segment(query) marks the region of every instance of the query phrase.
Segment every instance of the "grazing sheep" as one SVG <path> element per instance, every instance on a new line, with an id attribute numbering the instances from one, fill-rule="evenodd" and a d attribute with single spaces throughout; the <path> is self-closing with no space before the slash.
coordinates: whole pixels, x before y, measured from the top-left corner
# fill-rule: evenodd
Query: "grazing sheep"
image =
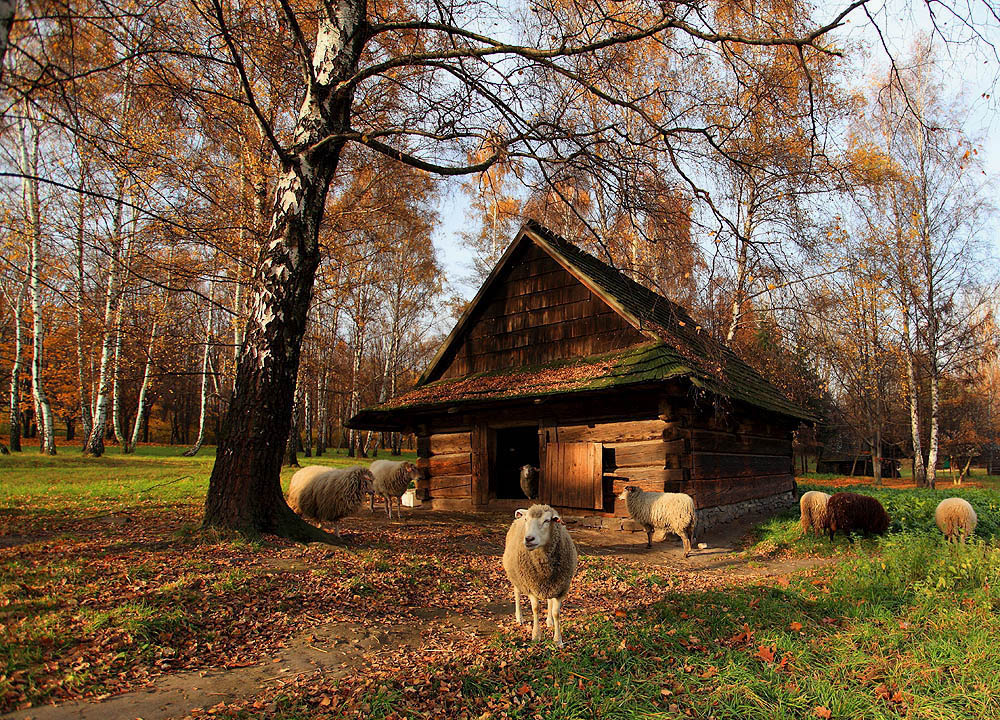
<path id="1" fill-rule="evenodd" d="M 372 473 L 365 467 L 334 468 L 319 466 L 308 466 L 294 473 L 289 488 L 287 502 L 293 510 L 304 517 L 335 523 L 336 535 L 340 537 L 339 523 L 342 518 L 353 513 L 361 506 L 365 494 L 372 492 L 373 478 Z"/>
<path id="2" fill-rule="evenodd" d="M 960 540 L 963 544 L 975 530 L 977 523 L 977 514 L 970 503 L 960 497 L 952 497 L 941 501 L 935 511 L 935 519 L 937 526 L 949 542 Z"/>
<path id="3" fill-rule="evenodd" d="M 866 534 L 883 534 L 888 528 L 890 521 L 889 516 L 879 501 L 871 497 L 849 492 L 838 492 L 831 496 L 827 503 L 826 511 L 822 526 L 824 530 L 829 532 L 831 541 L 838 530 L 847 533 L 860 530 Z"/>
<path id="4" fill-rule="evenodd" d="M 529 499 L 536 500 L 538 496 L 539 468 L 526 463 L 520 469 L 520 486 L 525 496 Z"/>
<path id="5" fill-rule="evenodd" d="M 820 491 L 807 491 L 800 499 L 800 523 L 803 534 L 807 534 L 811 530 L 817 534 L 822 534 L 824 518 L 830 495 Z"/>
<path id="6" fill-rule="evenodd" d="M 690 556 L 692 543 L 695 539 L 695 533 L 697 517 L 693 500 L 688 494 L 645 491 L 636 486 L 627 486 L 617 499 L 626 501 L 628 512 L 632 519 L 645 527 L 647 534 L 647 548 L 651 548 L 653 529 L 659 529 L 678 535 L 682 541 L 686 557 Z"/>
<path id="7" fill-rule="evenodd" d="M 411 483 L 420 480 L 420 471 L 413 463 L 402 461 L 376 460 L 369 467 L 374 479 L 370 505 L 373 514 L 376 493 L 385 498 L 387 513 L 391 520 L 391 512 L 392 498 L 396 498 L 397 504 L 397 519 L 401 519 L 401 498 Z"/>
<path id="8" fill-rule="evenodd" d="M 569 590 L 577 565 L 577 552 L 575 544 L 557 512 L 549 506 L 536 504 L 527 509 L 517 509 L 515 519 L 508 530 L 503 558 L 503 566 L 513 587 L 516 622 L 522 623 L 521 593 L 529 595 L 533 615 L 532 640 L 537 641 L 542 638 L 538 618 L 538 600 L 547 600 L 547 625 L 554 628 L 554 644 L 563 647 L 560 618 L 561 605 Z"/>

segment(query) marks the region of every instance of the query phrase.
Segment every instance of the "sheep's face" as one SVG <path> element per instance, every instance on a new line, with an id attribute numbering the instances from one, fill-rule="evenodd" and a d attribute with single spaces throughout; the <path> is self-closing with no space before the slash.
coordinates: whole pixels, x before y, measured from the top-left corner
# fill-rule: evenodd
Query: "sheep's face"
<path id="1" fill-rule="evenodd" d="M 360 483 L 360 491 L 362 495 L 370 494 L 374 494 L 374 486 L 373 488 L 374 477 L 371 472 L 366 470 L 360 476 L 359 485 Z"/>
<path id="2" fill-rule="evenodd" d="M 404 469 L 407 475 L 408 480 L 416 484 L 421 478 L 421 473 L 415 464 L 407 462 L 404 465 Z"/>
<path id="3" fill-rule="evenodd" d="M 515 512 L 515 518 L 524 518 L 524 542 L 526 550 L 533 550 L 548 544 L 554 526 L 562 523 L 561 517 L 555 510 L 546 505 L 535 505 L 528 509 L 520 509 Z"/>
<path id="4" fill-rule="evenodd" d="M 626 486 L 623 491 L 618 497 L 619 500 L 627 501 L 631 495 L 637 495 L 643 491 L 638 486 Z"/>
<path id="5" fill-rule="evenodd" d="M 534 476 L 538 473 L 538 468 L 535 467 L 529 464 L 526 464 L 521 467 L 520 472 L 520 477 L 523 479 L 528 479 Z"/>

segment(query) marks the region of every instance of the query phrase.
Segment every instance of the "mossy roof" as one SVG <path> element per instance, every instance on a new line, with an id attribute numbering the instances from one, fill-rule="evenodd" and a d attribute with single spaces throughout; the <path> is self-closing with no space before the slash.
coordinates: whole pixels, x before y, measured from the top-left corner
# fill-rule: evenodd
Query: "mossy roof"
<path id="1" fill-rule="evenodd" d="M 509 399 L 523 399 L 598 390 L 684 378 L 696 386 L 777 414 L 808 420 L 812 417 L 697 324 L 684 308 L 636 282 L 533 221 L 529 220 L 435 357 L 415 388 L 381 405 L 361 411 L 348 423 L 354 427 L 383 427 L 390 416 L 397 419 L 408 411 L 431 410 L 437 407 Z M 648 338 L 649 342 L 605 354 L 473 374 L 458 378 L 432 379 L 474 314 L 475 308 L 497 278 L 516 246 L 529 241 L 539 246 Z"/>

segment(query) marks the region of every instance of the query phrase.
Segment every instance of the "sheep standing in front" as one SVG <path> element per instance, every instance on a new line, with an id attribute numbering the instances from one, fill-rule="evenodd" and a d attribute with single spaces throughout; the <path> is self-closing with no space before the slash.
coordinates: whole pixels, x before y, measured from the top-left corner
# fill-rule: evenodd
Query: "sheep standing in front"
<path id="1" fill-rule="evenodd" d="M 824 519 L 828 502 L 831 496 L 821 491 L 807 491 L 800 499 L 800 523 L 803 534 L 807 533 L 811 530 L 817 534 L 823 534 Z"/>
<path id="2" fill-rule="evenodd" d="M 652 548 L 652 536 L 654 529 L 662 530 L 679 536 L 682 540 L 685 558 L 690 555 L 695 536 L 697 517 L 693 500 L 688 494 L 645 491 L 636 486 L 627 486 L 617 499 L 626 501 L 628 513 L 634 521 L 644 526 L 647 533 L 647 548 Z"/>
<path id="3" fill-rule="evenodd" d="M 849 492 L 837 492 L 828 500 L 822 528 L 829 533 L 831 541 L 838 530 L 847 533 L 854 531 L 860 531 L 867 535 L 885 533 L 890 523 L 889 516 L 879 501 L 871 497 Z"/>
<path id="4" fill-rule="evenodd" d="M 935 519 L 937 526 L 949 542 L 958 541 L 965 543 L 966 539 L 974 533 L 978 521 L 976 512 L 969 502 L 959 497 L 952 497 L 941 501 L 935 511 Z"/>
<path id="5" fill-rule="evenodd" d="M 361 505 L 365 495 L 373 491 L 373 475 L 367 468 L 359 466 L 344 468 L 335 468 L 319 466 L 308 466 L 294 473 L 289 488 L 287 502 L 294 511 L 304 517 L 322 521 L 335 522 L 336 537 L 340 537 L 340 520 L 356 511 Z"/>
<path id="6" fill-rule="evenodd" d="M 520 469 L 520 486 L 526 498 L 533 500 L 538 498 L 539 468 L 526 463 Z"/>
<path id="7" fill-rule="evenodd" d="M 375 460 L 369 467 L 374 479 L 370 506 L 373 514 L 376 493 L 385 499 L 387 514 L 391 520 L 392 497 L 396 499 L 397 505 L 397 519 L 401 519 L 401 498 L 408 488 L 411 482 L 417 482 L 420 478 L 420 472 L 414 463 L 403 461 Z"/>
<path id="8" fill-rule="evenodd" d="M 516 622 L 522 623 L 521 593 L 529 595 L 533 616 L 532 641 L 541 640 L 541 632 L 538 617 L 538 604 L 541 599 L 547 602 L 546 624 L 554 629 L 553 641 L 560 647 L 564 645 L 561 631 L 560 610 L 576 571 L 578 558 L 575 544 L 557 512 L 549 506 L 536 504 L 527 509 L 520 509 L 515 512 L 515 519 L 508 530 L 503 558 L 503 566 L 513 587 Z"/>

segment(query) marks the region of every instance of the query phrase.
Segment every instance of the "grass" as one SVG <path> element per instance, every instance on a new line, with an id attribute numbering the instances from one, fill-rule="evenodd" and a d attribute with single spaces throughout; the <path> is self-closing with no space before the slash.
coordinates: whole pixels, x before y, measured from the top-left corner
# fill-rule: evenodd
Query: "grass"
<path id="1" fill-rule="evenodd" d="M 32 448 L 23 452 L 0 457 L 0 471 L 5 481 L 0 486 L 0 509 L 17 505 L 29 500 L 40 510 L 76 509 L 83 505 L 109 512 L 139 506 L 161 504 L 191 504 L 200 506 L 204 500 L 214 459 L 214 447 L 206 447 L 194 458 L 182 458 L 183 446 L 140 446 L 135 454 L 123 455 L 113 446 L 100 458 L 83 457 L 77 447 L 61 447 L 57 456 L 40 455 Z M 333 451 L 319 458 L 299 456 L 300 465 L 346 466 L 369 463 L 372 459 L 351 458 Z M 296 468 L 283 468 L 282 483 L 285 489 Z M 415 460 L 415 453 L 403 453 L 402 459 Z"/>
<path id="2" fill-rule="evenodd" d="M 497 621 L 491 639 L 436 629 L 423 639 L 441 644 L 358 657 L 354 671 L 340 681 L 317 674 L 307 682 L 269 690 L 253 688 L 249 700 L 212 713 L 218 717 L 260 717 L 262 707 L 273 717 L 458 718 L 646 719 L 947 720 L 1000 717 L 1000 606 L 1000 490 L 943 485 L 936 491 L 855 486 L 883 502 L 894 522 L 885 538 L 801 537 L 795 511 L 776 516 L 756 528 L 739 561 L 747 577 L 710 580 L 625 557 L 585 556 L 567 607 L 564 650 L 528 643 L 525 629 Z M 138 456 L 85 459 L 65 451 L 54 459 L 30 454 L 0 458 L 0 529 L 25 543 L 0 549 L 0 709 L 125 689 L 159 672 L 260 663 L 310 622 L 394 620 L 409 607 L 430 607 L 470 613 L 509 595 L 495 556 L 468 549 L 468 528 L 441 524 L 366 531 L 358 547 L 305 556 L 304 548 L 253 543 L 196 529 L 212 457 L 180 458 L 178 449 L 142 448 Z M 938 500 L 954 494 L 968 498 L 980 516 L 975 540 L 964 546 L 945 544 L 932 521 Z M 502 548 L 503 527 L 485 524 L 478 531 Z M 766 572 L 787 559 L 811 566 L 799 572 Z M 127 524 L 102 522 L 103 512 L 129 516 Z M 835 490 L 813 476 L 802 489 Z M 348 465 L 353 459 L 333 456 L 322 461 Z"/>

